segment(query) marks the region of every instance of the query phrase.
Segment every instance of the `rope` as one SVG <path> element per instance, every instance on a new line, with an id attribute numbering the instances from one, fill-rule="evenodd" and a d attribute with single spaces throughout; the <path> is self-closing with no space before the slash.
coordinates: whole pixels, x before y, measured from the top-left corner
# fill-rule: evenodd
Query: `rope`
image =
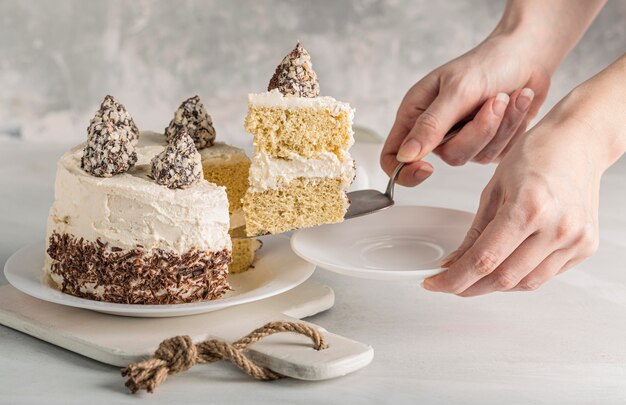
<path id="1" fill-rule="evenodd" d="M 255 379 L 268 381 L 282 378 L 283 376 L 265 367 L 259 366 L 246 357 L 245 350 L 254 343 L 272 334 L 286 332 L 296 333 L 310 337 L 314 350 L 321 350 L 327 348 L 324 338 L 318 330 L 303 323 L 278 321 L 269 323 L 255 330 L 233 343 L 229 343 L 217 339 L 213 339 L 194 344 L 189 336 L 178 336 L 164 340 L 155 352 L 153 357 L 141 362 L 132 364 L 121 370 L 122 376 L 128 376 L 125 386 L 129 388 L 132 393 L 144 389 L 151 393 L 171 375 L 185 371 L 197 364 L 211 363 L 220 360 L 227 360 L 231 362 L 244 372 Z"/>

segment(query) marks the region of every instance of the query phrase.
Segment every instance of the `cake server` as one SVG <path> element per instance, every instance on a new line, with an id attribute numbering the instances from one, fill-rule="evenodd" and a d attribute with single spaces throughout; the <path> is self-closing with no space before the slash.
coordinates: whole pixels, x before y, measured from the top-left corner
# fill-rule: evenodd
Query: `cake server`
<path id="1" fill-rule="evenodd" d="M 352 191 L 347 194 L 350 201 L 350 205 L 343 219 L 349 219 L 378 212 L 394 205 L 394 186 L 401 169 L 405 166 L 406 162 L 399 162 L 392 172 L 385 193 L 372 189 Z M 456 124 L 444 137 L 438 146 L 443 145 L 455 136 L 468 121 L 464 121 Z"/>
<path id="2" fill-rule="evenodd" d="M 395 183 L 400 172 L 406 163 L 400 161 L 395 168 L 391 175 L 385 192 L 371 189 L 363 190 L 357 190 L 346 194 L 350 201 L 350 205 L 343 219 L 349 219 L 378 212 L 394 205 L 394 189 Z M 472 118 L 456 123 L 444 137 L 438 146 L 443 145 L 455 136 Z M 232 239 L 242 239 L 254 237 L 255 236 L 247 236 L 245 224 L 232 229 L 229 232 Z"/>

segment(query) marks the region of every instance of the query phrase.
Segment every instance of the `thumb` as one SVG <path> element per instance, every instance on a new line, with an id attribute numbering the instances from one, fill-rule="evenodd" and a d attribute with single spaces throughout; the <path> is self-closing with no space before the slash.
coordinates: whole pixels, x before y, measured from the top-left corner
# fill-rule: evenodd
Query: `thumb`
<path id="1" fill-rule="evenodd" d="M 483 192 L 478 210 L 469 229 L 466 234 L 463 240 L 457 249 L 441 260 L 439 264 L 441 268 L 447 268 L 455 262 L 470 248 L 471 248 L 487 226 L 495 216 L 501 203 L 499 196 L 500 193 L 495 192 L 491 192 L 488 186 Z"/>
<path id="2" fill-rule="evenodd" d="M 465 106 L 461 104 L 461 96 L 450 94 L 440 93 L 431 104 L 416 120 L 414 125 L 399 148 L 396 159 L 401 162 L 412 162 L 420 160 L 438 146 L 448 131 L 459 121 L 471 112 L 472 106 Z"/>

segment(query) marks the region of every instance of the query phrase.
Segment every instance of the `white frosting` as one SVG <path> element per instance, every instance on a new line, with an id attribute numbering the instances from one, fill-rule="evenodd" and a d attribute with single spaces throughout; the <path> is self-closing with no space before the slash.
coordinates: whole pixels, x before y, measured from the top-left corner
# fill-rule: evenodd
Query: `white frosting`
<path id="1" fill-rule="evenodd" d="M 344 111 L 348 113 L 350 123 L 352 123 L 354 115 L 354 109 L 347 103 L 338 101 L 332 97 L 327 96 L 314 98 L 290 96 L 284 96 L 279 90 L 275 89 L 271 91 L 257 94 L 248 94 L 249 107 L 259 106 L 283 108 L 307 108 L 328 109 L 332 115 L 337 115 Z"/>
<path id="2" fill-rule="evenodd" d="M 354 162 L 348 153 L 344 152 L 339 159 L 334 153 L 326 152 L 320 152 L 315 159 L 310 159 L 291 152 L 288 159 L 280 159 L 272 158 L 263 152 L 257 150 L 251 164 L 249 180 L 251 191 L 258 192 L 269 189 L 275 189 L 297 178 L 313 179 L 326 178 L 340 178 L 345 189 L 350 186 L 355 174 Z"/>
<path id="3" fill-rule="evenodd" d="M 210 163 L 214 160 L 220 164 L 226 164 L 249 160 L 244 150 L 221 142 L 217 142 L 212 146 L 199 150 L 203 163 L 207 162 Z"/>
<path id="4" fill-rule="evenodd" d="M 228 203 L 225 189 L 203 180 L 187 189 L 169 189 L 148 178 L 151 158 L 162 150 L 165 144 L 163 135 L 142 132 L 137 148 L 138 160 L 136 165 L 127 172 L 110 178 L 98 178 L 87 173 L 80 167 L 83 145 L 77 146 L 62 156 L 57 165 L 55 188 L 55 199 L 49 215 L 47 232 L 67 233 L 89 241 L 101 240 L 123 249 L 130 249 L 139 244 L 148 249 L 159 248 L 173 250 L 182 253 L 193 248 L 210 251 L 231 250 L 231 241 L 228 235 L 229 222 Z"/>
<path id="5" fill-rule="evenodd" d="M 249 160 L 244 150 L 240 148 L 221 142 L 215 142 L 212 146 L 205 148 L 199 150 L 202 161 L 208 161 L 215 159 L 222 163 L 227 163 L 232 161 Z M 152 156 L 157 154 L 162 151 L 165 146 L 165 135 L 156 132 L 148 131 L 141 131 L 140 140 L 138 146 L 141 149 L 138 164 L 144 163 L 148 164 Z M 140 161 L 142 156 L 150 157 L 145 162 Z"/>

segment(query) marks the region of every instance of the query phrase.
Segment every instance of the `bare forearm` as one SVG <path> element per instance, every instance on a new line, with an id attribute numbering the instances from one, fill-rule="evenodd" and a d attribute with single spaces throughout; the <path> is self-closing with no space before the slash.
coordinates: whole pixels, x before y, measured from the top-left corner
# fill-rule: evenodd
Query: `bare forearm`
<path id="1" fill-rule="evenodd" d="M 554 72 L 562 60 L 581 38 L 604 5 L 607 0 L 586 0 L 582 1 L 560 0 L 509 0 L 501 20 L 491 36 L 508 35 L 512 36 L 523 45 L 523 52 L 550 71 Z"/>
<path id="2" fill-rule="evenodd" d="M 545 146 L 552 144 L 557 148 L 566 148 L 571 144 L 575 144 L 588 151 L 590 159 L 596 162 L 595 166 L 600 173 L 605 170 L 626 152 L 626 80 L 626 53 L 607 68 L 578 86 L 551 110 L 538 125 L 553 129 L 539 133 L 529 132 L 530 143 L 539 143 Z"/>

